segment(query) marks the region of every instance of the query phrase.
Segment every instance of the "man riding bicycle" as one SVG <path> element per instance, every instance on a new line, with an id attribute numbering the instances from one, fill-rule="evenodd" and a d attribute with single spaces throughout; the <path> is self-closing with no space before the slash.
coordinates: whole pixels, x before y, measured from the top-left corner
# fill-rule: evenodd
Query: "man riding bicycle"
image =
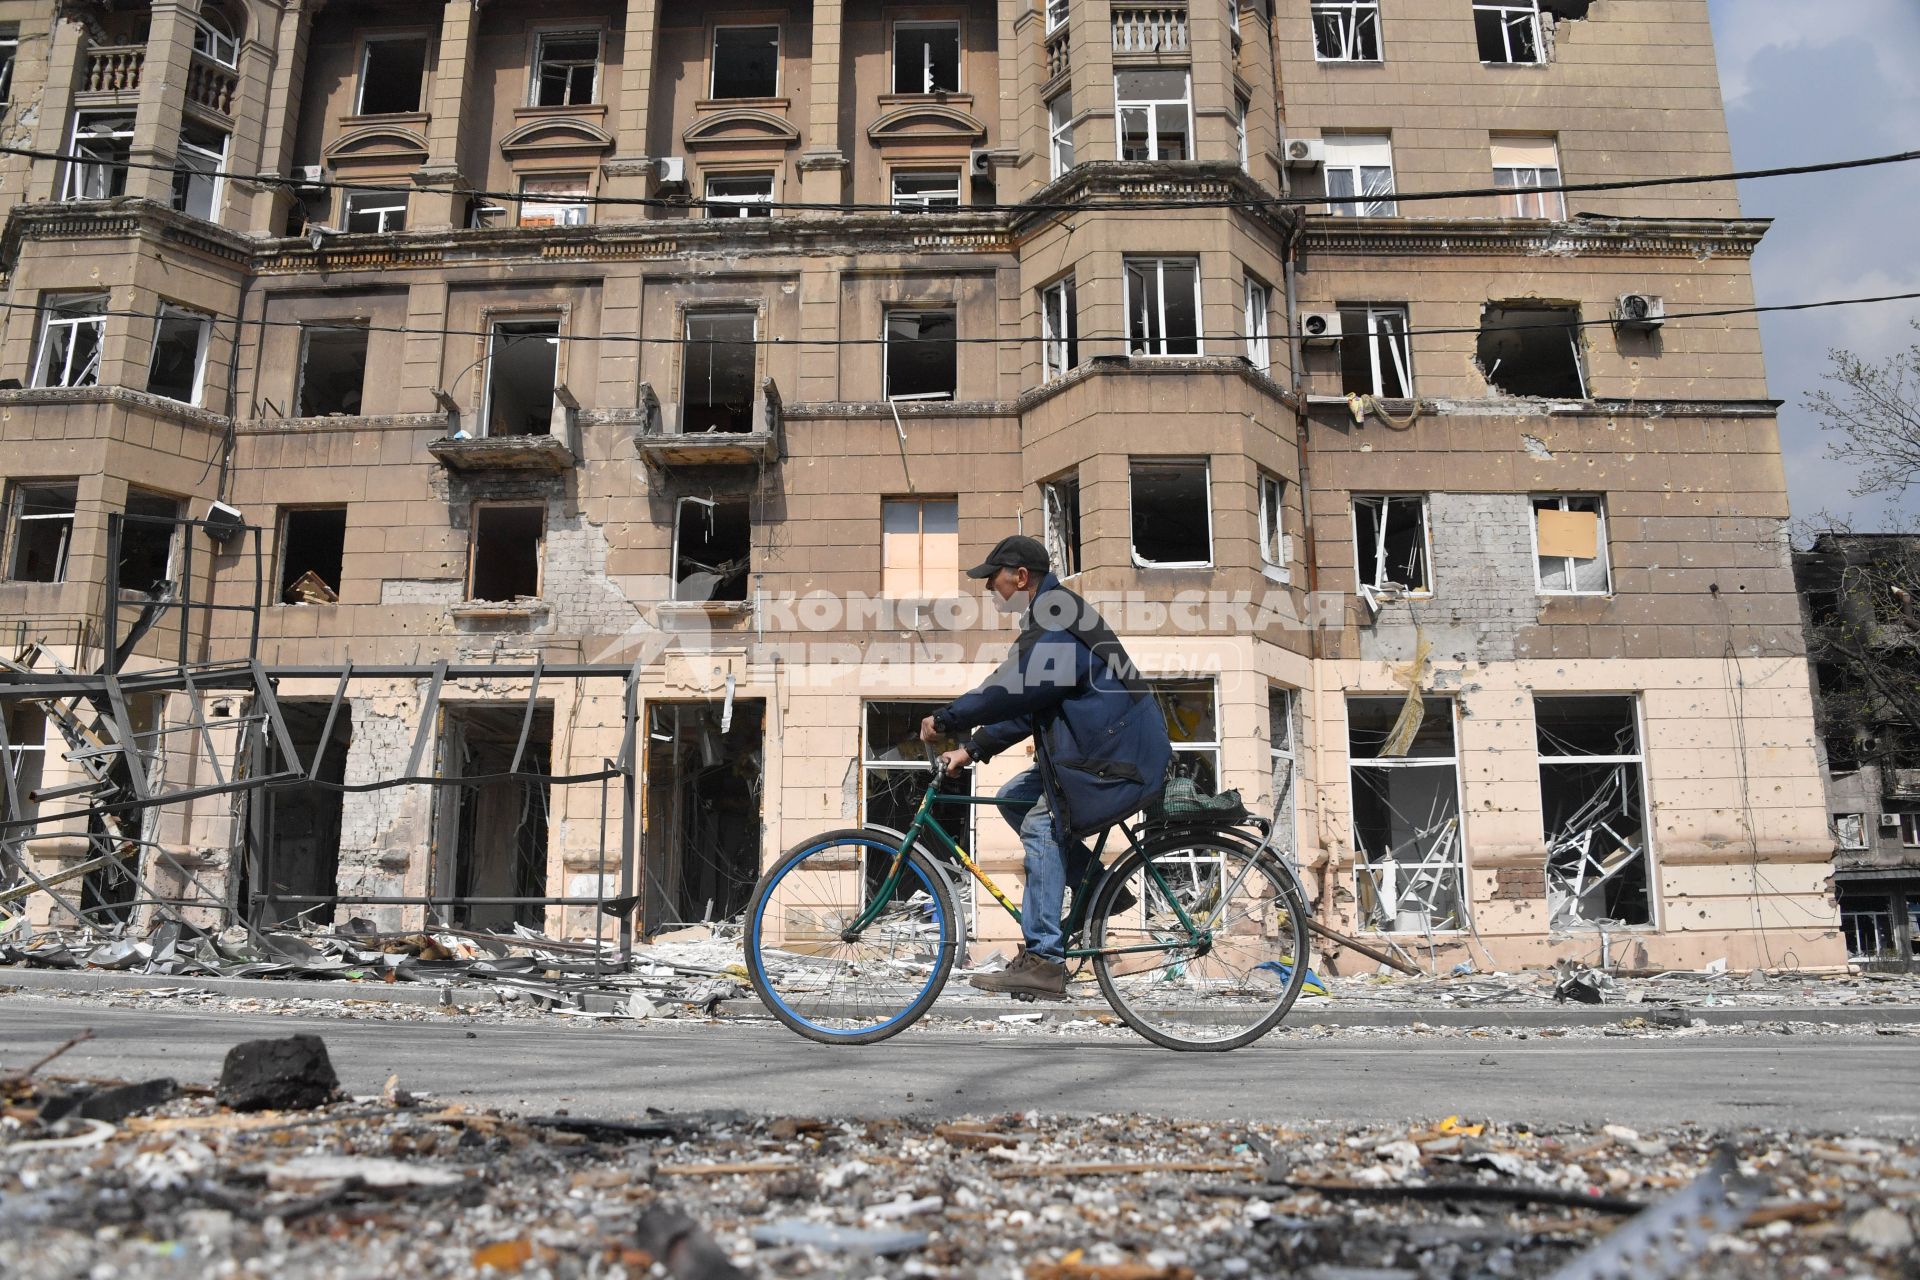
<path id="1" fill-rule="evenodd" d="M 1031 735 L 1037 762 L 1000 788 L 1004 814 L 1019 833 L 1025 854 L 1025 884 L 1021 913 L 1025 946 L 1002 973 L 973 975 L 971 985 L 987 991 L 1046 996 L 1064 996 L 1067 976 L 1062 920 L 1067 885 L 1081 883 L 1093 854 L 1080 839 L 1139 811 L 1161 791 L 1172 753 L 1162 713 L 1121 644 L 1095 610 L 1051 575 L 1048 552 L 1036 539 L 1017 535 L 1003 539 L 968 577 L 986 580 L 1002 611 L 1026 613 L 1015 647 L 987 681 L 922 722 L 921 737 L 930 744 L 942 735 L 969 734 L 962 745 L 941 755 L 941 764 L 949 771 L 985 761 Z"/>

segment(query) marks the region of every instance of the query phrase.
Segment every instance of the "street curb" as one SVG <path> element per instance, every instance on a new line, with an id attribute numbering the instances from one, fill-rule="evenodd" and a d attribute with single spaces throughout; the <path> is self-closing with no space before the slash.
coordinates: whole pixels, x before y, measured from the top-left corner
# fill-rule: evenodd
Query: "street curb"
<path id="1" fill-rule="evenodd" d="M 163 989 L 199 990 L 240 997 L 275 999 L 351 1000 L 355 999 L 424 1006 L 484 1006 L 500 1004 L 499 993 L 486 988 L 356 981 L 245 979 L 144 974 L 123 971 L 23 969 L 0 967 L 0 989 L 85 992 Z"/>

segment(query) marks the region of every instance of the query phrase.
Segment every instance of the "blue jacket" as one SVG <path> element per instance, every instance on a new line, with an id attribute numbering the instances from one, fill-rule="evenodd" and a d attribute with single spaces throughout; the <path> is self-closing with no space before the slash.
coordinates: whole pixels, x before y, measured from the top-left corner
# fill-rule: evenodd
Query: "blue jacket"
<path id="1" fill-rule="evenodd" d="M 1035 739 L 1037 761 L 1057 830 L 1066 839 L 1103 829 L 1140 810 L 1161 792 L 1172 754 L 1161 709 L 1115 636 L 1092 607 L 1049 574 L 1044 577 L 1013 650 L 989 679 L 936 714 L 935 722 L 945 733 L 971 733 L 965 744 L 970 758 L 982 762 L 1031 735 Z"/>

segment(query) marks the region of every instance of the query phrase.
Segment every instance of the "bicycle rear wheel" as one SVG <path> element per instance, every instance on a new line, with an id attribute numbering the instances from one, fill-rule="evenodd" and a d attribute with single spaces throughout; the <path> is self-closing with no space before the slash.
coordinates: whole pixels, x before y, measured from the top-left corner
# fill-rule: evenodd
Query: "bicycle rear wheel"
<path id="1" fill-rule="evenodd" d="M 897 840 L 856 828 L 818 835 L 788 851 L 764 876 L 750 903 L 745 941 L 747 970 L 757 994 L 777 1019 L 800 1034 L 827 1044 L 863 1044 L 885 1039 L 907 1028 L 927 1011 L 944 984 L 958 951 L 960 925 L 944 875 L 921 850 L 910 851 L 890 899 L 855 937 L 846 933 L 874 902 L 898 850 Z"/>
<path id="2" fill-rule="evenodd" d="M 1102 884 L 1089 930 L 1090 944 L 1103 950 L 1094 957 L 1095 974 L 1109 1003 L 1132 1028 L 1154 1043 L 1181 1051 L 1227 1051 L 1257 1040 L 1285 1016 L 1304 986 L 1310 948 L 1304 899 L 1294 875 L 1278 858 L 1210 830 L 1162 835 L 1118 860 Z"/>

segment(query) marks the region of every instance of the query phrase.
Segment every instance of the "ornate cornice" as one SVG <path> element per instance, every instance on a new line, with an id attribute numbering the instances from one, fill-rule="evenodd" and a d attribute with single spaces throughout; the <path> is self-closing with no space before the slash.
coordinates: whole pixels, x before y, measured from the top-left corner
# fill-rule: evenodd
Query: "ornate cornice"
<path id="1" fill-rule="evenodd" d="M 110 201 L 19 205 L 8 212 L 4 234 L 0 234 L 0 271 L 12 271 L 22 241 L 89 241 L 140 237 L 193 251 L 245 269 L 254 260 L 258 244 L 257 240 L 175 211 L 158 203 L 135 198 L 122 198 Z"/>
<path id="2" fill-rule="evenodd" d="M 1305 252 L 1341 256 L 1425 256 L 1448 255 L 1574 257 L 1587 255 L 1750 258 L 1770 225 L 1765 219 L 1680 219 L 1580 217 L 1566 222 L 1480 218 L 1351 218 L 1316 215 L 1307 218 L 1304 233 Z"/>

